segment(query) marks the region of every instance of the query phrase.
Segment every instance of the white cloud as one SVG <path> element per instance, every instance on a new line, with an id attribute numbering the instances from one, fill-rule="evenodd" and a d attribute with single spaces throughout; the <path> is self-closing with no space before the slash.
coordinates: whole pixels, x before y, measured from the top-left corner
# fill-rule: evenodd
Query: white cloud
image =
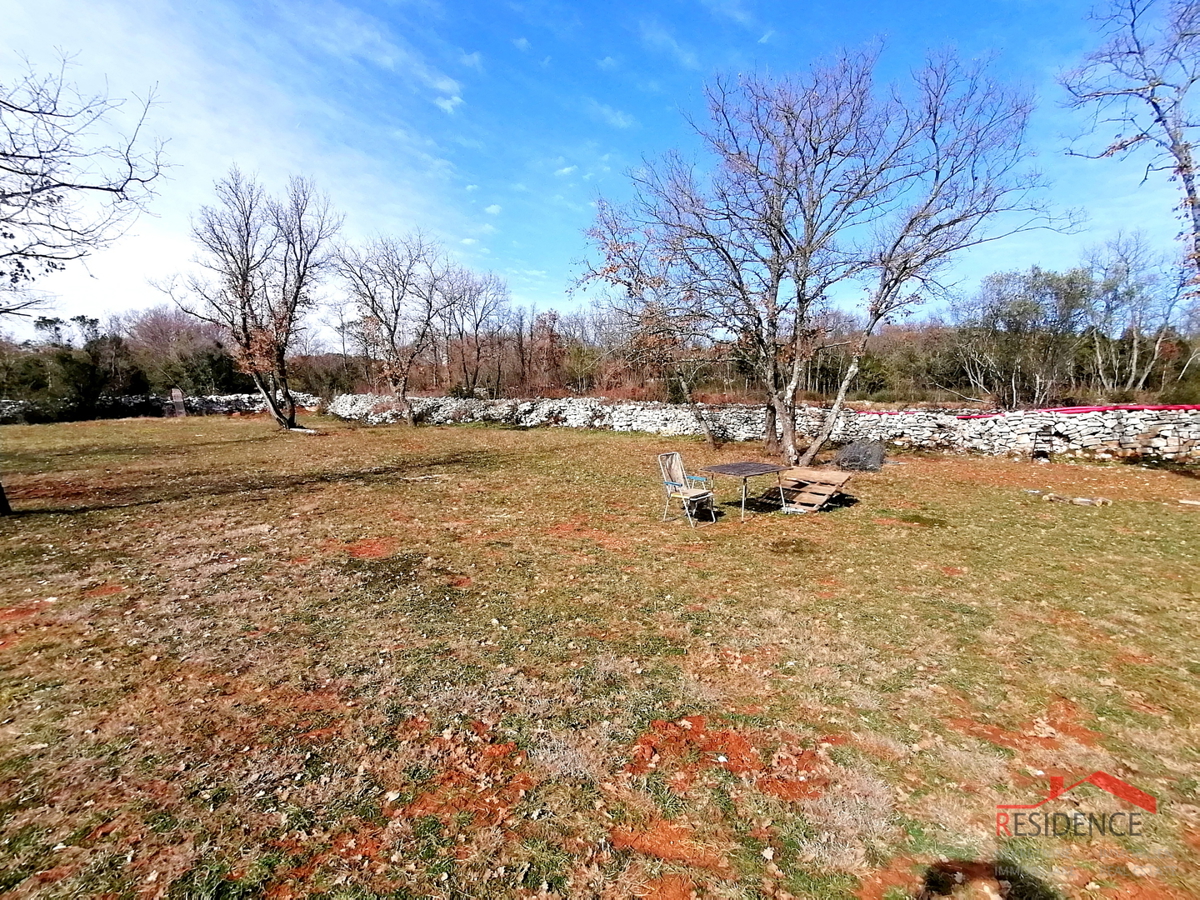
<path id="1" fill-rule="evenodd" d="M 759 38 L 758 43 L 761 44 L 765 44 L 769 43 L 776 33 L 775 30 L 771 29 L 766 32 Z"/>
<path id="2" fill-rule="evenodd" d="M 310 0 L 306 3 L 285 3 L 274 6 L 275 12 L 283 18 L 293 36 L 305 44 L 339 58 L 363 60 L 416 81 L 439 93 L 455 98 L 461 92 L 458 82 L 431 65 L 422 55 L 395 36 L 386 24 L 364 12 L 343 5 L 335 0 Z"/>
<path id="3" fill-rule="evenodd" d="M 288 22 L 271 21 L 269 29 L 240 4 L 218 0 L 199 9 L 158 0 L 89 0 L 42 0 L 34 5 L 2 1 L 6 51 L 0 54 L 0 82 L 6 83 L 23 68 L 22 55 L 42 72 L 55 65 L 58 46 L 71 49 L 77 65 L 70 75 L 87 92 L 108 90 L 114 98 L 132 98 L 121 114 L 134 111 L 133 97 L 157 83 L 157 103 L 147 119 L 146 136 L 167 138 L 166 158 L 171 167 L 147 210 L 113 246 L 42 280 L 39 285 L 56 296 L 55 315 L 98 315 L 169 302 L 152 284 L 191 270 L 190 216 L 213 199 L 212 185 L 234 163 L 260 179 L 267 191 L 278 192 L 291 174 L 311 174 L 346 218 L 343 235 L 352 241 L 377 231 L 399 231 L 419 225 L 441 235 L 461 234 L 469 211 L 446 201 L 459 182 L 454 168 L 430 137 L 405 120 L 405 104 L 416 110 L 431 83 L 449 88 L 424 66 L 421 77 L 400 70 L 404 55 L 391 55 L 390 81 L 402 77 L 418 87 L 418 98 L 397 90 L 396 115 L 364 117 L 354 105 L 329 96 L 323 80 L 332 69 L 368 81 L 376 75 L 362 71 L 362 65 L 383 66 L 388 49 L 382 32 L 374 34 L 355 14 L 335 27 L 325 47 L 308 30 L 298 39 Z M 312 53 L 331 54 L 340 48 L 338 59 L 314 64 Z"/>
<path id="4" fill-rule="evenodd" d="M 591 98 L 588 102 L 588 112 L 595 118 L 617 128 L 624 129 L 629 128 L 636 124 L 636 120 L 630 115 L 605 104 L 600 103 Z"/>
<path id="5" fill-rule="evenodd" d="M 611 70 L 617 68 L 617 61 L 611 56 L 607 56 L 597 61 L 597 66 L 602 69 L 607 70 Z"/>
<path id="6" fill-rule="evenodd" d="M 461 96 L 454 96 L 450 97 L 442 97 L 434 100 L 435 105 L 442 109 L 449 114 L 453 114 L 456 108 L 463 103 Z"/>
<path id="7" fill-rule="evenodd" d="M 475 184 L 470 184 L 465 187 L 465 191 L 472 192 L 478 190 L 479 185 Z"/>
<path id="8" fill-rule="evenodd" d="M 520 51 L 525 52 L 530 49 L 531 45 L 528 39 L 523 36 L 512 41 L 513 45 Z"/>
<path id="9" fill-rule="evenodd" d="M 753 24 L 754 19 L 751 13 L 746 9 L 741 0 L 702 0 L 703 5 L 716 16 L 727 18 L 741 25 L 747 26 Z"/>
<path id="10" fill-rule="evenodd" d="M 478 244 L 478 240 L 474 238 L 465 238 L 460 241 L 461 245 L 472 246 Z"/>
<path id="11" fill-rule="evenodd" d="M 555 176 L 567 176 L 573 173 L 577 170 L 577 166 L 572 165 L 557 169 L 554 173 Z"/>
<path id="12" fill-rule="evenodd" d="M 502 207 L 497 204 L 492 204 L 484 208 L 485 212 L 490 215 L 496 215 L 502 211 Z"/>
<path id="13" fill-rule="evenodd" d="M 469 54 L 463 53 L 460 58 L 460 62 L 465 66 L 481 71 L 483 68 L 483 60 L 480 52 L 476 51 Z"/>
<path id="14" fill-rule="evenodd" d="M 681 66 L 691 69 L 699 69 L 700 63 L 695 51 L 677 41 L 673 35 L 659 23 L 647 21 L 642 21 L 640 25 L 640 35 L 642 42 L 647 48 L 662 52 L 674 58 Z"/>

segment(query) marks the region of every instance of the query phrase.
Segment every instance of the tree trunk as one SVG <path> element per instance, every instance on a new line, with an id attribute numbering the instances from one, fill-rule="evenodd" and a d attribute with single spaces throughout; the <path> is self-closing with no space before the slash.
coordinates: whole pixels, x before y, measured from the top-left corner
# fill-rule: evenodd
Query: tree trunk
<path id="1" fill-rule="evenodd" d="M 800 459 L 798 465 L 802 467 L 810 466 L 817 455 L 832 434 L 839 420 L 844 401 L 850 385 L 859 370 L 859 363 L 862 355 L 860 351 L 856 351 L 844 375 L 834 402 L 829 411 L 822 427 Z"/>
<path id="2" fill-rule="evenodd" d="M 829 439 L 838 423 L 848 390 L 858 372 L 861 359 L 864 354 L 872 332 L 879 320 L 876 316 L 870 321 L 855 345 L 851 361 L 842 379 L 835 400 L 828 413 L 822 427 L 800 459 L 798 465 L 802 467 L 810 466 L 822 447 Z"/>
<path id="3" fill-rule="evenodd" d="M 12 515 L 13 511 L 7 499 L 2 483 L 0 483 L 0 516 L 5 516 Z"/>
<path id="4" fill-rule="evenodd" d="M 407 369 L 400 377 L 392 381 L 391 385 L 405 423 L 411 426 L 415 424 L 415 416 L 411 402 L 407 396 L 407 392 L 409 380 L 409 373 Z"/>
<path id="5" fill-rule="evenodd" d="M 288 419 L 280 408 L 274 393 L 269 387 L 263 377 L 255 372 L 251 376 L 263 398 L 268 410 L 280 427 L 287 429 L 294 427 L 294 423 L 289 426 Z"/>
<path id="6" fill-rule="evenodd" d="M 777 430 L 776 409 L 769 399 L 765 407 L 765 418 L 763 442 L 764 450 L 769 456 L 778 456 L 780 452 L 780 444 Z"/>

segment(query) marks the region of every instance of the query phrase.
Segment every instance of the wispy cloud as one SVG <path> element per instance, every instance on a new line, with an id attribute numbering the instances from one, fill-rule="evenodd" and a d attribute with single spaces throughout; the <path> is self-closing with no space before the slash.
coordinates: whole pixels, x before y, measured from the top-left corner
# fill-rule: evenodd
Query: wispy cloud
<path id="1" fill-rule="evenodd" d="M 529 40 L 523 36 L 512 41 L 513 45 L 520 51 L 525 52 L 531 48 L 531 44 Z"/>
<path id="2" fill-rule="evenodd" d="M 555 176 L 563 177 L 568 176 L 577 171 L 578 166 L 572 165 L 557 169 L 554 173 Z"/>
<path id="3" fill-rule="evenodd" d="M 702 0 L 703 5 L 715 16 L 726 18 L 744 26 L 752 25 L 754 21 L 753 15 L 746 8 L 742 0 Z"/>
<path id="4" fill-rule="evenodd" d="M 476 51 L 469 54 L 465 53 L 461 54 L 460 59 L 461 63 L 465 66 L 479 71 L 483 71 L 483 59 L 480 52 Z"/>
<path id="5" fill-rule="evenodd" d="M 636 120 L 631 115 L 590 98 L 586 107 L 591 116 L 616 128 L 624 129 L 629 128 L 636 124 Z"/>
<path id="6" fill-rule="evenodd" d="M 333 0 L 313 0 L 307 3 L 279 4 L 275 11 L 287 23 L 293 36 L 306 45 L 339 59 L 366 62 L 412 80 L 442 95 L 435 102 L 449 113 L 462 102 L 461 87 L 458 82 L 427 61 L 420 53 L 400 40 L 383 22 L 368 14 Z M 469 57 L 465 55 L 461 59 L 468 64 Z"/>
<path id="7" fill-rule="evenodd" d="M 699 59 L 695 51 L 681 43 L 664 27 L 660 23 L 649 21 L 642 21 L 640 25 L 640 35 L 643 45 L 649 49 L 664 53 L 674 58 L 681 66 L 691 69 L 696 69 L 700 67 Z"/>
<path id="8" fill-rule="evenodd" d="M 598 68 L 605 70 L 611 70 L 616 68 L 618 64 L 616 60 L 611 56 L 605 56 L 605 57 L 597 61 Z"/>
<path id="9" fill-rule="evenodd" d="M 484 208 L 484 212 L 490 215 L 497 215 L 502 211 L 502 207 L 498 204 L 492 204 Z"/>

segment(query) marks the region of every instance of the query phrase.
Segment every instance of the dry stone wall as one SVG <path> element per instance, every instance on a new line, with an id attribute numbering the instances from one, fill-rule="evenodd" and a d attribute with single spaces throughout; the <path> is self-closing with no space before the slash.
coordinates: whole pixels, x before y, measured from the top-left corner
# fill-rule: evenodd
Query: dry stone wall
<path id="1" fill-rule="evenodd" d="M 1135 457 L 1182 461 L 1200 461 L 1200 409 L 1114 409 L 1072 413 L 1042 410 L 1002 412 L 982 415 L 976 410 L 909 410 L 888 413 L 848 411 L 831 437 L 836 442 L 864 439 L 880 440 L 897 447 L 972 451 L 995 455 L 1045 453 L 1102 458 Z M 421 421 L 432 424 L 492 422 L 524 427 L 552 426 L 647 432 L 666 435 L 700 435 L 703 430 L 688 407 L 658 403 L 619 402 L 593 398 L 521 400 L 491 400 L 440 398 L 412 398 L 414 412 Z M 724 440 L 758 440 L 765 424 L 763 407 L 740 405 L 700 406 L 711 428 Z M 399 421 L 401 417 L 390 397 L 375 395 L 341 395 L 328 406 L 329 414 L 374 425 Z M 797 414 L 797 428 L 803 435 L 816 435 L 827 411 L 819 407 L 802 407 Z"/>
<path id="2" fill-rule="evenodd" d="M 140 416 L 164 416 L 164 406 L 170 405 L 170 401 L 155 395 L 127 395 L 123 396 L 104 396 L 84 413 L 65 404 L 43 403 L 26 401 L 0 400 L 0 425 L 62 421 L 80 418 L 116 418 Z M 256 393 L 185 397 L 183 403 L 188 414 L 197 415 L 244 413 L 259 413 L 265 411 L 266 405 L 261 395 Z M 317 408 L 321 401 L 319 397 L 301 392 L 292 392 L 298 406 L 311 409 Z"/>

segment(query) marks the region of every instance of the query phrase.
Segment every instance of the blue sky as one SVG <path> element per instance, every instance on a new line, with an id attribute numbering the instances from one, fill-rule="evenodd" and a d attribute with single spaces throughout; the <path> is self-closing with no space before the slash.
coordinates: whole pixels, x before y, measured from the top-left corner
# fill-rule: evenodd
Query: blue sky
<path id="1" fill-rule="evenodd" d="M 76 81 L 124 97 L 158 86 L 150 129 L 166 141 L 170 172 L 150 210 L 120 243 L 82 266 L 43 280 L 60 313 L 99 315 L 163 302 L 149 280 L 162 280 L 190 266 L 189 216 L 211 197 L 211 183 L 235 162 L 277 190 L 291 173 L 312 176 L 345 214 L 347 239 L 420 227 L 437 236 L 463 263 L 506 276 L 516 302 L 568 309 L 580 301 L 566 295 L 587 247 L 583 236 L 597 195 L 620 199 L 628 195 L 627 169 L 670 148 L 696 149 L 684 114 L 701 114 L 701 87 L 714 74 L 796 71 L 840 47 L 883 41 L 881 79 L 900 78 L 930 50 L 950 45 L 966 56 L 994 53 L 996 74 L 1034 90 L 1040 102 L 1031 137 L 1056 205 L 1081 209 L 1089 217 L 1082 233 L 1021 235 L 971 252 L 953 271 L 965 291 L 989 272 L 1030 266 L 1065 267 L 1120 229 L 1141 229 L 1166 252 L 1176 246 L 1175 191 L 1162 178 L 1143 185 L 1138 164 L 1068 158 L 1062 151 L 1082 123 L 1064 111 L 1054 77 L 1093 44 L 1085 2 L 757 2 L 753 0 L 675 0 L 671 2 L 439 2 L 435 0 L 169 3 L 157 0 L 0 0 L 0 83 L 11 79 L 24 57 L 42 68 L 61 51 L 74 56 Z"/>

